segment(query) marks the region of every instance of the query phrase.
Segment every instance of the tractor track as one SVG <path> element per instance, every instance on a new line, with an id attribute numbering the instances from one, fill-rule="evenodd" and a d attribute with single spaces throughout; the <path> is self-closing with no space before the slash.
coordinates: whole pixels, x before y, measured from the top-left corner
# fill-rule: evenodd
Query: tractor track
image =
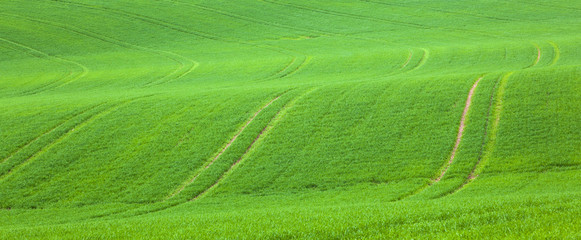
<path id="1" fill-rule="evenodd" d="M 26 144 L 22 145 L 16 149 L 10 154 L 6 157 L 1 160 L 0 163 L 1 164 L 7 161 L 24 149 L 33 144 L 45 136 L 50 134 L 60 127 L 64 125 L 71 120 L 100 106 L 104 104 L 105 103 L 101 103 L 101 104 L 96 105 L 74 114 L 70 117 L 66 119 L 50 129 L 42 133 L 35 138 L 27 142 Z"/>
<path id="2" fill-rule="evenodd" d="M 487 114 L 481 146 L 476 163 L 468 176 L 460 186 L 444 196 L 451 195 L 461 190 L 473 181 L 478 177 L 478 171 L 482 170 L 496 143 L 496 137 L 499 125 L 503 106 L 502 101 L 506 87 L 506 83 L 510 77 L 515 72 L 508 72 L 497 79 L 497 80 L 490 94 L 489 106 Z M 553 58 L 549 66 L 555 65 L 559 59 L 560 51 L 557 44 L 553 42 L 548 42 L 554 49 Z M 523 68 L 524 69 L 530 68 L 535 66 L 540 62 L 542 54 L 541 48 L 538 45 L 534 44 L 537 51 L 537 56 L 533 64 L 527 67 Z M 493 114 L 494 121 L 491 126 L 490 121 L 490 115 Z M 488 130 L 490 124 L 490 133 Z"/>
<path id="3" fill-rule="evenodd" d="M 127 104 L 140 98 L 144 98 L 149 96 L 147 96 L 130 99 L 120 103 L 114 105 L 99 112 L 93 114 L 89 116 L 85 119 L 79 123 L 69 128 L 66 132 L 61 135 L 55 140 L 41 148 L 29 157 L 22 162 L 13 167 L 0 177 L 0 182 L 13 174 L 19 170 L 25 167 L 29 164 L 35 159 L 50 149 L 61 142 L 77 130 L 82 128 L 88 125 L 92 122 L 101 117 L 114 111 L 122 106 Z"/>
<path id="4" fill-rule="evenodd" d="M 506 86 L 506 83 L 510 77 L 515 72 L 509 72 L 500 77 L 494 87 L 493 93 L 491 94 L 489 106 L 489 115 L 487 115 L 486 127 L 484 131 L 483 141 L 482 143 L 477 162 L 468 176 L 460 186 L 444 196 L 448 196 L 456 193 L 461 190 L 476 179 L 478 176 L 478 172 L 483 169 L 496 143 L 495 139 L 497 134 L 501 116 L 502 109 L 503 107 L 502 102 Z M 488 127 L 490 124 L 490 115 L 492 115 L 493 122 L 490 127 L 490 131 L 488 131 Z"/>
<path id="5" fill-rule="evenodd" d="M 430 54 L 428 50 L 426 49 L 421 49 L 423 50 L 423 54 L 418 63 L 418 64 L 408 71 L 409 72 L 414 71 L 420 68 L 426 63 L 428 59 Z"/>
<path id="6" fill-rule="evenodd" d="M 470 13 L 457 12 L 453 11 L 440 9 L 431 7 L 423 7 L 424 9 L 428 9 L 433 11 L 436 12 L 440 12 L 449 14 L 453 14 L 463 16 L 469 16 L 469 17 L 485 19 L 501 21 L 505 22 L 508 21 L 519 21 L 521 20 L 504 18 L 495 17 L 487 15 Z M 399 4 L 393 3 L 383 2 L 368 0 L 359 0 L 359 1 L 388 6 L 392 6 L 411 9 L 415 9 L 415 7 L 408 6 L 403 4 Z"/>
<path id="7" fill-rule="evenodd" d="M 439 29 L 452 31 L 466 33 L 470 33 L 490 37 L 498 38 L 502 36 L 477 31 L 473 31 L 465 29 L 447 28 L 431 26 L 402 21 L 373 17 L 342 12 L 340 12 L 329 10 L 314 8 L 302 5 L 287 3 L 283 3 L 278 1 L 268 0 L 259 0 L 261 1 L 272 4 L 300 9 L 323 14 L 342 17 L 346 17 L 359 20 L 370 21 L 378 23 L 388 23 L 393 25 L 397 25 L 406 27 L 410 27 L 418 29 Z"/>
<path id="8" fill-rule="evenodd" d="M 87 4 L 84 4 L 61 0 L 54 0 L 56 1 L 65 4 L 73 5 L 90 9 L 102 11 L 108 13 L 120 15 L 164 28 L 190 35 L 192 35 L 206 39 L 211 40 L 244 45 L 276 52 L 285 55 L 295 58 L 297 53 L 298 54 L 307 59 L 307 56 L 298 52 L 268 45 L 259 45 L 246 42 L 235 39 L 230 39 L 214 35 L 197 30 L 195 31 L 186 27 L 159 19 L 136 13 L 107 7 L 105 6 L 95 6 Z"/>
<path id="9" fill-rule="evenodd" d="M 454 161 L 454 159 L 462 139 L 465 126 L 465 119 L 469 112 L 474 92 L 477 87 L 479 83 L 485 76 L 480 76 L 474 83 L 469 91 L 459 125 L 458 132 L 455 143 L 452 150 L 450 154 L 450 159 L 440 168 L 442 169 L 440 173 L 436 178 L 432 179 L 426 184 L 421 186 L 415 190 L 399 197 L 392 201 L 400 201 L 418 194 L 429 188 L 429 187 L 438 182 L 444 177 L 447 171 Z"/>
<path id="10" fill-rule="evenodd" d="M 465 121 L 471 106 L 472 98 L 474 94 L 474 92 L 477 87 L 479 83 L 484 77 L 485 76 L 480 76 L 473 85 L 469 92 L 462 115 L 455 144 L 451 153 L 449 161 L 445 165 L 444 169 L 438 178 L 434 179 L 433 182 L 439 182 L 445 174 L 453 162 L 458 149 L 462 139 L 465 126 Z"/>
<path id="11" fill-rule="evenodd" d="M 290 108 L 300 99 L 314 91 L 315 91 L 319 88 L 313 88 L 298 96 L 288 102 L 280 109 L 263 129 L 247 149 L 247 150 L 238 161 L 233 164 L 236 165 L 240 163 L 242 159 L 260 138 L 264 138 L 264 136 L 268 131 L 270 129 L 274 127 L 275 122 L 283 118 L 286 111 Z M 200 198 L 203 194 L 197 194 L 195 197 L 188 201 L 178 202 L 166 202 L 165 200 L 158 203 L 167 203 L 152 210 L 144 210 L 140 211 L 136 208 L 117 211 L 113 213 L 109 214 L 103 214 L 96 216 L 89 218 L 94 219 L 101 218 L 124 213 L 130 211 L 134 210 L 139 211 L 135 214 L 129 215 L 123 217 L 134 217 L 146 215 L 151 214 L 182 205 L 186 203 L 191 202 Z M 234 169 L 231 165 L 230 169 L 223 173 L 219 180 L 210 187 L 202 192 L 205 195 L 212 188 L 216 187 L 221 180 Z M 281 97 L 284 93 L 280 95 Z"/>
<path id="12" fill-rule="evenodd" d="M 0 41 L 11 44 L 27 54 L 41 59 L 46 59 L 63 65 L 70 69 L 69 70 L 68 74 L 64 77 L 56 81 L 51 82 L 37 88 L 19 93 L 25 95 L 33 95 L 41 92 L 60 87 L 84 77 L 88 74 L 89 70 L 87 67 L 77 62 L 48 54 L 39 50 L 35 49 L 24 44 L 9 40 L 4 38 L 0 38 Z M 72 65 L 76 68 L 80 68 L 80 71 L 76 71 L 69 67 Z M 0 13 L 2 15 L 11 16 L 4 13 Z"/>
<path id="13" fill-rule="evenodd" d="M 221 148 L 221 149 L 211 161 L 207 162 L 200 168 L 196 172 L 193 177 L 184 182 L 180 187 L 172 192 L 166 199 L 171 199 L 176 195 L 180 193 L 188 186 L 193 183 L 202 172 L 207 169 L 224 153 L 234 142 L 242 133 L 253 121 L 262 111 L 268 107 L 286 93 L 286 92 L 276 97 L 269 102 L 258 110 L 251 118 L 247 120 L 244 124 L 230 140 L 225 146 Z"/>
<path id="14" fill-rule="evenodd" d="M 404 69 L 410 62 L 412 58 L 413 54 L 413 51 L 411 50 L 409 50 L 409 54 L 407 59 L 404 63 L 400 68 L 400 69 Z"/>
<path id="15" fill-rule="evenodd" d="M 267 134 L 269 130 L 275 126 L 277 121 L 281 119 L 288 108 L 293 106 L 296 101 L 316 90 L 316 88 L 307 91 L 300 96 L 295 98 L 284 105 L 281 108 L 269 121 L 266 125 L 254 139 L 243 154 L 239 157 L 237 161 L 232 164 L 229 169 L 222 173 L 220 177 L 216 180 L 214 184 L 204 190 L 192 198 L 190 201 L 194 201 L 204 196 L 209 192 L 219 185 L 235 168 L 239 164 L 246 158 L 250 151 L 254 148 L 256 143 L 265 135 Z"/>
<path id="16" fill-rule="evenodd" d="M 454 194 L 462 189 L 469 183 L 477 177 L 476 173 L 477 169 L 481 168 L 482 160 L 483 156 L 485 152 L 487 140 L 489 136 L 490 117 L 494 108 L 494 101 L 497 94 L 496 92 L 497 88 L 503 77 L 504 76 L 500 76 L 497 80 L 492 89 L 490 95 L 489 104 L 485 124 L 483 131 L 482 140 L 476 163 L 468 176 L 462 184 L 451 192 L 446 195 Z M 494 129 L 498 126 L 494 126 L 493 129 Z"/>
<path id="17" fill-rule="evenodd" d="M 175 70 L 159 79 L 153 81 L 145 84 L 145 86 L 156 85 L 179 79 L 193 71 L 199 64 L 199 63 L 181 55 L 165 51 L 152 49 L 136 45 L 104 35 L 100 33 L 94 32 L 81 28 L 70 25 L 43 19 L 34 18 L 30 17 L 11 14 L 4 14 L 11 16 L 42 24 L 49 25 L 55 27 L 80 35 L 125 48 L 149 53 L 166 58 L 175 62 L 180 66 Z"/>

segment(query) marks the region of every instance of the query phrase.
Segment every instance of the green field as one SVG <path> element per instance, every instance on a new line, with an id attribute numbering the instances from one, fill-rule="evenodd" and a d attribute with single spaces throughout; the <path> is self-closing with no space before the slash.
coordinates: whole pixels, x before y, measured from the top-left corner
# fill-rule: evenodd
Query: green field
<path id="1" fill-rule="evenodd" d="M 342 0 L 335 1 L 279 0 L 116 0 L 2 0 L 0 8 L 0 239 L 329 239 L 448 238 L 457 239 L 534 238 L 581 239 L 581 1 L 549 0 L 472 1 Z"/>

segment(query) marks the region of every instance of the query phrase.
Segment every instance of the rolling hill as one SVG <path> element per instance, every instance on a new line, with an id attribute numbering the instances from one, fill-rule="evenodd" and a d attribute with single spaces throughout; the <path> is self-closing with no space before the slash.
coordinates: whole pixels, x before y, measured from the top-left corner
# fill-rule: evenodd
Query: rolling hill
<path id="1" fill-rule="evenodd" d="M 332 1 L 248 0 L 233 1 L 213 0 L 101 1 L 93 0 L 4 0 L 0 6 L 0 199 L 0 239 L 48 238 L 163 239 L 229 239 L 542 238 L 581 238 L 581 41 L 581 1 L 461 1 L 346 0 Z"/>

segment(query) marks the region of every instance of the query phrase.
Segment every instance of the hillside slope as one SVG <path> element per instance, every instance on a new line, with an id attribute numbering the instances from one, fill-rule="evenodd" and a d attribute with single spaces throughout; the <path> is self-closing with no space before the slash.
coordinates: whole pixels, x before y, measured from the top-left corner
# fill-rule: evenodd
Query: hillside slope
<path id="1" fill-rule="evenodd" d="M 579 40 L 581 3 L 562 1 L 382 1 L 378 0 L 304 1 L 270 0 L 221 1 L 179 0 L 142 1 L 6 0 L 0 6 L 0 234 L 4 238 L 136 238 L 156 236 L 160 238 L 370 238 L 430 236 L 487 237 L 579 237 L 581 194 L 581 48 Z"/>

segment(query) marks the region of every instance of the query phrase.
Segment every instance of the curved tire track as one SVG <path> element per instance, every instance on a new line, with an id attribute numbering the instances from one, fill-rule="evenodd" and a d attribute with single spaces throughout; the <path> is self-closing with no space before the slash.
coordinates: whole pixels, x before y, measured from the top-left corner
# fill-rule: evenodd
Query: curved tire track
<path id="1" fill-rule="evenodd" d="M 22 51 L 30 55 L 41 59 L 45 59 L 62 64 L 69 67 L 69 72 L 66 76 L 60 79 L 31 90 L 22 92 L 21 95 L 31 95 L 39 93 L 43 91 L 60 87 L 84 77 L 88 74 L 89 70 L 86 66 L 74 61 L 51 55 L 23 44 L 0 37 L 0 41 L 8 43 L 18 48 Z M 73 68 L 78 68 L 76 72 Z M 7 15 L 3 13 L 0 13 L 1 15 Z M 71 65 L 75 67 L 71 68 Z"/>
<path id="2" fill-rule="evenodd" d="M 307 55 L 293 51 L 278 47 L 267 45 L 259 45 L 246 42 L 235 39 L 230 39 L 199 31 L 200 30 L 195 31 L 179 25 L 171 23 L 166 21 L 141 14 L 107 7 L 105 6 L 95 6 L 62 0 L 55 0 L 58 2 L 65 4 L 73 5 L 106 12 L 124 16 L 129 18 L 134 19 L 158 26 L 164 28 L 183 33 L 207 39 L 229 43 L 234 43 L 272 51 L 295 58 L 297 54 L 303 58 L 307 58 Z M 156 85 L 156 83 L 150 83 L 145 86 Z"/>
<path id="3" fill-rule="evenodd" d="M 476 89 L 479 83 L 483 78 L 483 76 L 480 76 L 473 85 L 469 92 L 462 115 L 455 144 L 452 151 L 450 155 L 450 158 L 439 177 L 433 180 L 434 183 L 440 181 L 447 171 L 453 162 L 459 146 L 461 142 L 462 139 L 465 126 L 465 120 L 470 108 L 475 89 Z"/>
<path id="4" fill-rule="evenodd" d="M 558 61 L 560 57 L 560 49 L 556 43 L 551 41 L 547 42 L 553 47 L 554 51 L 553 59 L 549 66 L 551 66 L 555 65 Z"/>
<path id="5" fill-rule="evenodd" d="M 188 186 L 194 182 L 197 178 L 204 170 L 209 168 L 223 153 L 229 148 L 240 135 L 253 121 L 262 111 L 268 107 L 286 93 L 286 92 L 273 99 L 268 103 L 262 107 L 256 112 L 254 114 L 251 118 L 244 123 L 244 124 L 230 140 L 216 155 L 212 160 L 206 163 L 199 169 L 197 171 L 192 178 L 189 179 L 185 182 L 176 190 L 170 195 L 165 200 L 172 198 L 176 195 L 180 193 Z"/>
<path id="6" fill-rule="evenodd" d="M 411 72 L 416 70 L 420 68 L 426 63 L 428 59 L 430 54 L 428 50 L 423 48 L 422 47 L 423 53 L 423 54 L 419 61 L 413 68 L 406 72 Z"/>
<path id="7" fill-rule="evenodd" d="M 287 103 L 272 117 L 264 128 L 260 132 L 237 161 L 232 164 L 229 169 L 224 172 L 216 181 L 216 182 L 209 187 L 198 194 L 189 201 L 194 201 L 204 196 L 209 192 L 221 184 L 227 176 L 234 170 L 236 166 L 242 162 L 246 157 L 251 150 L 255 147 L 255 143 L 263 137 L 268 131 L 274 127 L 277 121 L 281 119 L 288 108 L 293 106 L 295 102 L 303 97 L 308 94 L 316 90 L 317 89 L 311 89 L 306 92 L 300 96 L 294 99 Z"/>
<path id="8" fill-rule="evenodd" d="M 480 76 L 475 82 L 470 89 L 466 100 L 465 107 L 462 114 L 460 123 L 458 128 L 458 132 L 455 143 L 450 155 L 450 159 L 441 167 L 441 172 L 439 176 L 429 181 L 428 184 L 424 185 L 413 191 L 397 198 L 393 201 L 399 201 L 411 197 L 420 193 L 427 189 L 434 184 L 438 182 L 442 179 L 453 162 L 457 151 L 461 142 L 465 125 L 465 120 L 470 108 L 474 92 L 477 87 L 479 83 L 485 76 Z"/>
<path id="9" fill-rule="evenodd" d="M 400 68 L 400 69 L 404 69 L 410 62 L 413 56 L 413 51 L 411 50 L 409 50 L 409 54 L 407 59 L 404 63 Z"/>
<path id="10" fill-rule="evenodd" d="M 193 71 L 199 64 L 199 63 L 181 55 L 165 51 L 147 48 L 145 47 L 139 46 L 94 32 L 70 25 L 52 21 L 30 17 L 11 14 L 3 14 L 34 22 L 52 26 L 87 37 L 95 39 L 125 48 L 151 53 L 171 60 L 177 63 L 180 66 L 167 75 L 161 78 L 148 83 L 145 86 L 157 85 L 179 79 Z"/>
<path id="11" fill-rule="evenodd" d="M 287 71 L 278 77 L 276 78 L 284 78 L 292 75 L 296 73 L 300 70 L 306 65 L 310 62 L 311 58 L 309 57 L 305 57 L 307 58 L 303 58 L 301 62 L 295 67 L 293 68 L 287 68 L 285 69 L 290 71 Z"/>
<path id="12" fill-rule="evenodd" d="M 135 214 L 128 214 L 122 217 L 133 217 L 145 215 L 154 213 L 159 212 L 164 210 L 182 205 L 190 201 L 184 201 L 186 202 L 168 202 L 164 205 L 159 206 L 152 209 L 138 210 L 140 209 L 129 209 L 115 213 L 110 214 L 106 214 L 94 217 L 91 217 L 91 219 L 96 218 L 105 217 L 122 214 L 131 211 L 135 211 Z M 264 135 L 268 129 L 272 128 L 272 123 L 283 117 L 285 112 L 290 108 L 300 99 L 313 91 L 317 90 L 317 88 L 307 90 L 307 91 L 300 96 L 295 98 L 284 105 L 270 121 L 266 126 L 260 133 L 260 134 Z M 257 137 L 248 148 L 247 152 L 257 140 Z M 219 178 L 222 179 L 226 174 L 226 172 Z M 198 194 L 195 198 L 201 197 L 201 194 Z M 209 188 L 202 192 L 208 192 Z M 213 186 L 211 187 L 216 187 L 216 182 Z M 239 163 L 238 160 L 235 164 Z M 166 203 L 164 201 L 160 203 Z M 176 194 L 172 194 L 175 196 Z M 195 199 L 191 199 L 191 201 Z M 289 90 L 284 93 L 289 91 Z"/>
<path id="13" fill-rule="evenodd" d="M 503 105 L 502 103 L 507 81 L 514 72 L 509 72 L 500 77 L 495 85 L 490 98 L 489 109 L 489 116 L 488 114 L 484 132 L 483 140 L 477 162 L 468 176 L 465 180 L 459 187 L 447 195 L 453 194 L 461 190 L 473 181 L 478 177 L 478 172 L 482 170 L 486 164 L 486 162 L 496 143 L 496 138 L 500 121 Z M 488 131 L 488 127 L 490 120 L 490 113 L 494 120 L 490 128 L 490 134 Z"/>

